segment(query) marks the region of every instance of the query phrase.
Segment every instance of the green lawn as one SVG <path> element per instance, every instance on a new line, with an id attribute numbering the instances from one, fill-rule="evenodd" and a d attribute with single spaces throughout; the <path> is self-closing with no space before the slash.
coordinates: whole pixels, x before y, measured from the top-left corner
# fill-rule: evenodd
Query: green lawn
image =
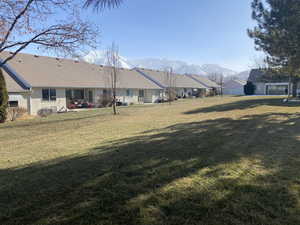
<path id="1" fill-rule="evenodd" d="M 136 106 L 120 109 L 120 115 L 112 117 L 110 109 L 95 110 L 86 112 L 63 114 L 0 125 L 0 224 L 42 224 L 157 225 L 279 225 L 293 225 L 300 224 L 300 104 L 292 103 L 284 104 L 280 98 L 242 97 L 219 97 L 203 99 L 179 101 L 171 105 Z"/>

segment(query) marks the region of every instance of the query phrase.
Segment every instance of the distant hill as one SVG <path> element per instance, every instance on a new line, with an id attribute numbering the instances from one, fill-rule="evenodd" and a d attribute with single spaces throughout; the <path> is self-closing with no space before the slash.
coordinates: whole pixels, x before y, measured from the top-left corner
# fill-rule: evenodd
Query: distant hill
<path id="1" fill-rule="evenodd" d="M 163 70 L 166 68 L 172 67 L 175 73 L 184 74 L 194 74 L 207 76 L 210 74 L 222 74 L 226 77 L 239 76 L 238 73 L 230 69 L 220 66 L 216 64 L 203 64 L 205 65 L 190 64 L 186 62 L 178 60 L 161 59 L 157 58 L 133 59 L 127 59 L 124 57 L 120 56 L 120 60 L 122 68 L 132 69 L 130 68 L 138 67 L 157 70 Z M 90 53 L 83 57 L 83 60 L 94 64 L 105 65 L 105 55 L 104 51 L 91 51 Z"/>
<path id="2" fill-rule="evenodd" d="M 246 70 L 248 71 L 244 71 L 231 76 L 226 77 L 226 80 L 235 79 L 241 80 L 243 81 L 247 81 L 250 73 L 250 70 Z"/>
<path id="3" fill-rule="evenodd" d="M 225 68 L 220 66 L 216 64 L 205 64 L 201 66 L 201 69 L 207 73 L 205 74 L 222 74 L 226 77 L 228 76 L 232 76 L 237 74 L 237 72 L 230 69 Z"/>

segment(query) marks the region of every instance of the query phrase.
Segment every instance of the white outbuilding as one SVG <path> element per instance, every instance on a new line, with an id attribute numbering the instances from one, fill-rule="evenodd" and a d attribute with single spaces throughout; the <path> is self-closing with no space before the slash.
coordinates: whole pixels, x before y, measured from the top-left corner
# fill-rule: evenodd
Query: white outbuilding
<path id="1" fill-rule="evenodd" d="M 228 95 L 244 95 L 244 86 L 245 86 L 247 82 L 242 80 L 234 79 L 235 80 L 230 80 L 224 83 L 223 88 L 223 94 Z"/>

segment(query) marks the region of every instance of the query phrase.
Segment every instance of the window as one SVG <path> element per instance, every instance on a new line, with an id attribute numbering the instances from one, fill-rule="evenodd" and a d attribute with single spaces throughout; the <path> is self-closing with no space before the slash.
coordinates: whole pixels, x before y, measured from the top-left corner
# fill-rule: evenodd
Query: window
<path id="1" fill-rule="evenodd" d="M 132 96 L 132 91 L 129 89 L 126 90 L 126 95 L 128 96 Z"/>
<path id="2" fill-rule="evenodd" d="M 104 89 L 103 91 L 103 95 L 106 96 L 111 96 L 112 95 L 112 91 L 109 89 Z"/>
<path id="3" fill-rule="evenodd" d="M 139 97 L 144 97 L 144 90 L 139 90 Z"/>
<path id="4" fill-rule="evenodd" d="M 68 99 L 72 99 L 72 90 L 68 89 L 67 91 L 66 89 L 66 98 Z"/>
<path id="5" fill-rule="evenodd" d="M 56 101 L 56 89 L 42 89 L 42 100 L 45 101 Z"/>
<path id="6" fill-rule="evenodd" d="M 77 89 L 75 90 L 74 91 L 74 99 L 79 100 L 85 99 L 84 98 L 84 89 Z"/>
<path id="7" fill-rule="evenodd" d="M 50 101 L 56 101 L 56 89 L 50 89 Z"/>
<path id="8" fill-rule="evenodd" d="M 49 101 L 49 89 L 43 89 L 42 92 L 42 97 L 43 101 Z"/>
<path id="9" fill-rule="evenodd" d="M 8 104 L 9 102 L 9 107 L 18 107 L 18 101 L 9 101 Z"/>

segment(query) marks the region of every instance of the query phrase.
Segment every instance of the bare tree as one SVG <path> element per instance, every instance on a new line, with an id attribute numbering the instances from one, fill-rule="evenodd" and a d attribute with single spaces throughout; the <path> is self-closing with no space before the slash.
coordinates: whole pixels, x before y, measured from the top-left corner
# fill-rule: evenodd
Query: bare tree
<path id="1" fill-rule="evenodd" d="M 213 81 L 220 86 L 220 95 L 223 96 L 223 91 L 224 81 L 224 77 L 223 73 L 210 73 L 209 75 L 208 73 L 208 78 Z"/>
<path id="2" fill-rule="evenodd" d="M 219 83 L 216 84 L 220 85 L 220 94 L 223 98 L 224 83 L 224 75 L 221 73 L 219 77 Z"/>
<path id="3" fill-rule="evenodd" d="M 30 45 L 34 46 L 38 49 L 51 50 L 58 54 L 64 54 L 75 55 L 87 46 L 93 47 L 96 42 L 97 30 L 89 22 L 82 20 L 79 9 L 80 9 L 79 5 L 73 2 L 75 0 L 0 0 L 0 54 L 4 51 L 11 51 L 11 54 L 2 59 L 0 66 L 12 59 L 21 51 Z M 56 19 L 57 15 L 61 15 L 60 19 Z M 65 18 L 61 18 L 62 14 Z"/>
<path id="4" fill-rule="evenodd" d="M 166 86 L 166 89 L 167 99 L 170 105 L 171 103 L 171 102 L 175 100 L 176 96 L 176 77 L 173 72 L 173 68 L 171 67 L 169 68 L 165 68 L 164 73 L 165 78 L 164 76 L 165 81 L 164 82 Z"/>
<path id="5" fill-rule="evenodd" d="M 105 55 L 106 61 L 106 65 L 105 69 L 110 85 L 112 96 L 112 106 L 114 115 L 118 114 L 117 113 L 117 108 L 116 110 L 117 104 L 116 94 L 117 96 L 117 83 L 119 78 L 120 68 L 120 59 L 118 46 L 114 43 L 112 43 L 112 44 L 107 50 Z"/>

